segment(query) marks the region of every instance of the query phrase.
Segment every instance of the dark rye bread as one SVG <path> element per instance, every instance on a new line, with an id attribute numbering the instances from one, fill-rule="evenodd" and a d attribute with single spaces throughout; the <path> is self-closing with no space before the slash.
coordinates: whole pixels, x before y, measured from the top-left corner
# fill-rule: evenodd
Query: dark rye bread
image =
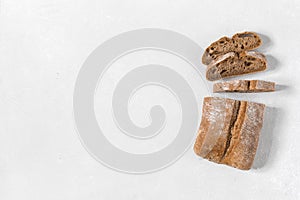
<path id="1" fill-rule="evenodd" d="M 255 92 L 270 92 L 275 91 L 275 84 L 276 83 L 267 81 L 259 80 L 232 80 L 234 81 L 230 81 L 215 83 L 213 86 L 213 92 L 217 93 L 224 92 L 242 92 L 246 93 Z"/>
<path id="2" fill-rule="evenodd" d="M 237 100 L 213 97 L 206 97 L 204 100 L 202 118 L 197 138 L 194 146 L 194 150 L 197 155 L 214 162 L 221 164 L 225 164 L 239 169 L 246 170 L 250 169 L 252 165 L 256 152 L 259 137 L 263 122 L 264 106 L 263 104 Z"/>
<path id="3" fill-rule="evenodd" d="M 260 37 L 256 33 L 252 32 L 242 32 L 244 33 L 239 33 L 235 34 L 232 38 L 224 37 L 223 37 L 216 41 L 211 44 L 205 51 L 202 57 L 202 63 L 206 65 L 209 65 L 211 61 L 212 61 L 225 54 L 229 52 L 240 52 L 252 50 L 258 48 L 262 43 L 262 41 Z"/>
<path id="4" fill-rule="evenodd" d="M 238 53 L 230 52 L 228 53 L 223 55 L 216 60 L 212 61 L 210 65 L 208 67 L 206 72 L 206 76 L 207 80 L 213 81 L 218 80 L 224 78 L 236 76 L 246 74 L 262 71 L 266 69 L 267 67 L 267 62 L 265 57 L 263 54 L 256 52 L 244 52 Z"/>

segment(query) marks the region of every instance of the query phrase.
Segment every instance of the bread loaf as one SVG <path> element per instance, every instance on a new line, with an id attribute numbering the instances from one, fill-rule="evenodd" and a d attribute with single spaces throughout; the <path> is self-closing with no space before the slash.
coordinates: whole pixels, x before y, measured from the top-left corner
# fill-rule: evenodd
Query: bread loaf
<path id="1" fill-rule="evenodd" d="M 197 139 L 194 146 L 194 150 L 197 155 L 214 162 L 221 164 L 225 164 L 239 169 L 246 170 L 250 169 L 252 165 L 256 152 L 259 137 L 263 122 L 264 106 L 263 104 L 237 100 L 213 97 L 205 97 L 202 112 L 202 118 Z"/>

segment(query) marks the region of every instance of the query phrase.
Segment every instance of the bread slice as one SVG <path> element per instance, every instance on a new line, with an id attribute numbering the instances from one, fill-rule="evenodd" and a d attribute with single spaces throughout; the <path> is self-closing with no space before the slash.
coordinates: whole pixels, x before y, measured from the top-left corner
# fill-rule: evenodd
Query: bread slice
<path id="1" fill-rule="evenodd" d="M 275 91 L 275 83 L 261 80 L 235 80 L 233 81 L 221 82 L 213 84 L 213 92 L 217 93 L 222 92 L 243 92 L 247 93 L 254 92 L 268 92 Z"/>
<path id="2" fill-rule="evenodd" d="M 237 52 L 241 52 L 247 50 L 245 51 L 252 50 L 257 48 L 262 45 L 262 40 L 259 36 L 259 35 L 253 32 L 251 32 L 245 31 L 247 32 L 240 33 L 236 33 L 232 38 L 233 43 L 236 49 L 235 51 Z"/>
<path id="3" fill-rule="evenodd" d="M 235 34 L 232 38 L 224 37 L 223 37 L 216 41 L 211 44 L 205 51 L 202 57 L 202 63 L 206 65 L 209 65 L 211 61 L 212 61 L 225 54 L 229 52 L 240 52 L 252 50 L 258 48 L 262 43 L 262 41 L 260 37 L 256 33 L 252 32 L 242 32 L 244 33 L 239 33 Z"/>
<path id="4" fill-rule="evenodd" d="M 223 55 L 214 61 L 212 61 L 210 65 L 208 67 L 206 72 L 206 76 L 207 80 L 213 81 L 218 80 L 224 78 L 236 76 L 246 74 L 262 71 L 266 69 L 267 67 L 267 62 L 265 57 L 263 54 L 256 52 L 246 52 L 236 53 L 230 52 L 228 53 Z"/>
<path id="5" fill-rule="evenodd" d="M 263 104 L 256 103 L 223 98 L 211 97 L 206 97 L 204 100 L 201 122 L 198 135 L 194 146 L 194 150 L 197 155 L 214 162 L 221 164 L 225 164 L 239 169 L 246 170 L 250 169 L 252 165 L 256 152 L 259 137 L 263 122 L 264 106 Z"/>

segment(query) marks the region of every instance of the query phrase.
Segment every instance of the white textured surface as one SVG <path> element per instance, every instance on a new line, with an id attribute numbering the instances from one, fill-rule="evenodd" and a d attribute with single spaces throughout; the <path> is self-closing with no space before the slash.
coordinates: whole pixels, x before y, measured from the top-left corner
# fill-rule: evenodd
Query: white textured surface
<path id="1" fill-rule="evenodd" d="M 193 0 L 189 1 L 179 0 L 174 1 L 164 0 L 133 0 L 129 1 L 105 0 L 0 0 L 0 150 L 0 199 L 116 199 L 223 199 L 227 197 L 234 199 L 300 199 L 300 152 L 299 145 L 300 111 L 299 107 L 300 91 L 300 38 L 300 1 L 295 0 L 287 1 L 260 0 L 246 1 L 208 1 Z M 280 84 L 279 91 L 257 95 L 249 94 L 247 98 L 265 104 L 270 107 L 265 127 L 267 135 L 264 155 L 267 159 L 261 168 L 245 172 L 222 166 L 198 159 L 190 149 L 180 160 L 170 167 L 156 173 L 138 176 L 119 173 L 102 166 L 89 155 L 81 145 L 75 131 L 72 113 L 72 98 L 73 86 L 80 66 L 90 52 L 103 41 L 122 32 L 145 27 L 167 28 L 185 34 L 204 48 L 222 35 L 231 35 L 237 31 L 252 30 L 268 36 L 270 40 L 262 49 L 268 56 L 270 66 L 267 72 L 247 76 L 244 78 L 266 79 Z M 244 99 L 243 95 L 234 95 L 238 98 Z"/>

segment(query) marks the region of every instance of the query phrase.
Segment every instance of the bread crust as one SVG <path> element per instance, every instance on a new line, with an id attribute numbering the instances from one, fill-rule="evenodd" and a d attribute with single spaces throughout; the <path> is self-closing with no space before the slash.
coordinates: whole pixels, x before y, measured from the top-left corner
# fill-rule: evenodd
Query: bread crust
<path id="1" fill-rule="evenodd" d="M 202 118 L 200 127 L 194 148 L 195 153 L 200 156 L 204 158 L 214 162 L 219 163 L 223 157 L 226 146 L 227 140 L 227 135 L 230 128 L 230 121 L 232 117 L 235 104 L 235 100 L 209 97 L 204 98 L 202 114 Z"/>
<path id="2" fill-rule="evenodd" d="M 216 97 L 206 97 L 204 100 L 202 117 L 198 135 L 194 146 L 194 150 L 196 154 L 204 158 L 217 163 L 224 164 L 243 170 L 247 170 L 251 168 L 256 152 L 259 137 L 263 122 L 264 106 L 263 104 Z"/>
<path id="3" fill-rule="evenodd" d="M 262 127 L 263 117 L 265 106 L 262 104 L 242 101 L 238 119 L 235 125 L 233 132 L 233 136 L 230 143 L 230 146 L 223 159 L 221 164 L 225 164 L 240 169 L 245 170 L 249 170 L 253 163 L 255 156 L 258 144 L 260 132 Z"/>
<path id="4" fill-rule="evenodd" d="M 259 80 L 235 80 L 231 81 L 228 81 L 216 83 L 213 86 L 213 92 L 217 93 L 226 92 L 240 92 L 244 93 L 259 92 L 270 92 L 275 91 L 275 84 L 276 83 L 267 81 Z"/>

